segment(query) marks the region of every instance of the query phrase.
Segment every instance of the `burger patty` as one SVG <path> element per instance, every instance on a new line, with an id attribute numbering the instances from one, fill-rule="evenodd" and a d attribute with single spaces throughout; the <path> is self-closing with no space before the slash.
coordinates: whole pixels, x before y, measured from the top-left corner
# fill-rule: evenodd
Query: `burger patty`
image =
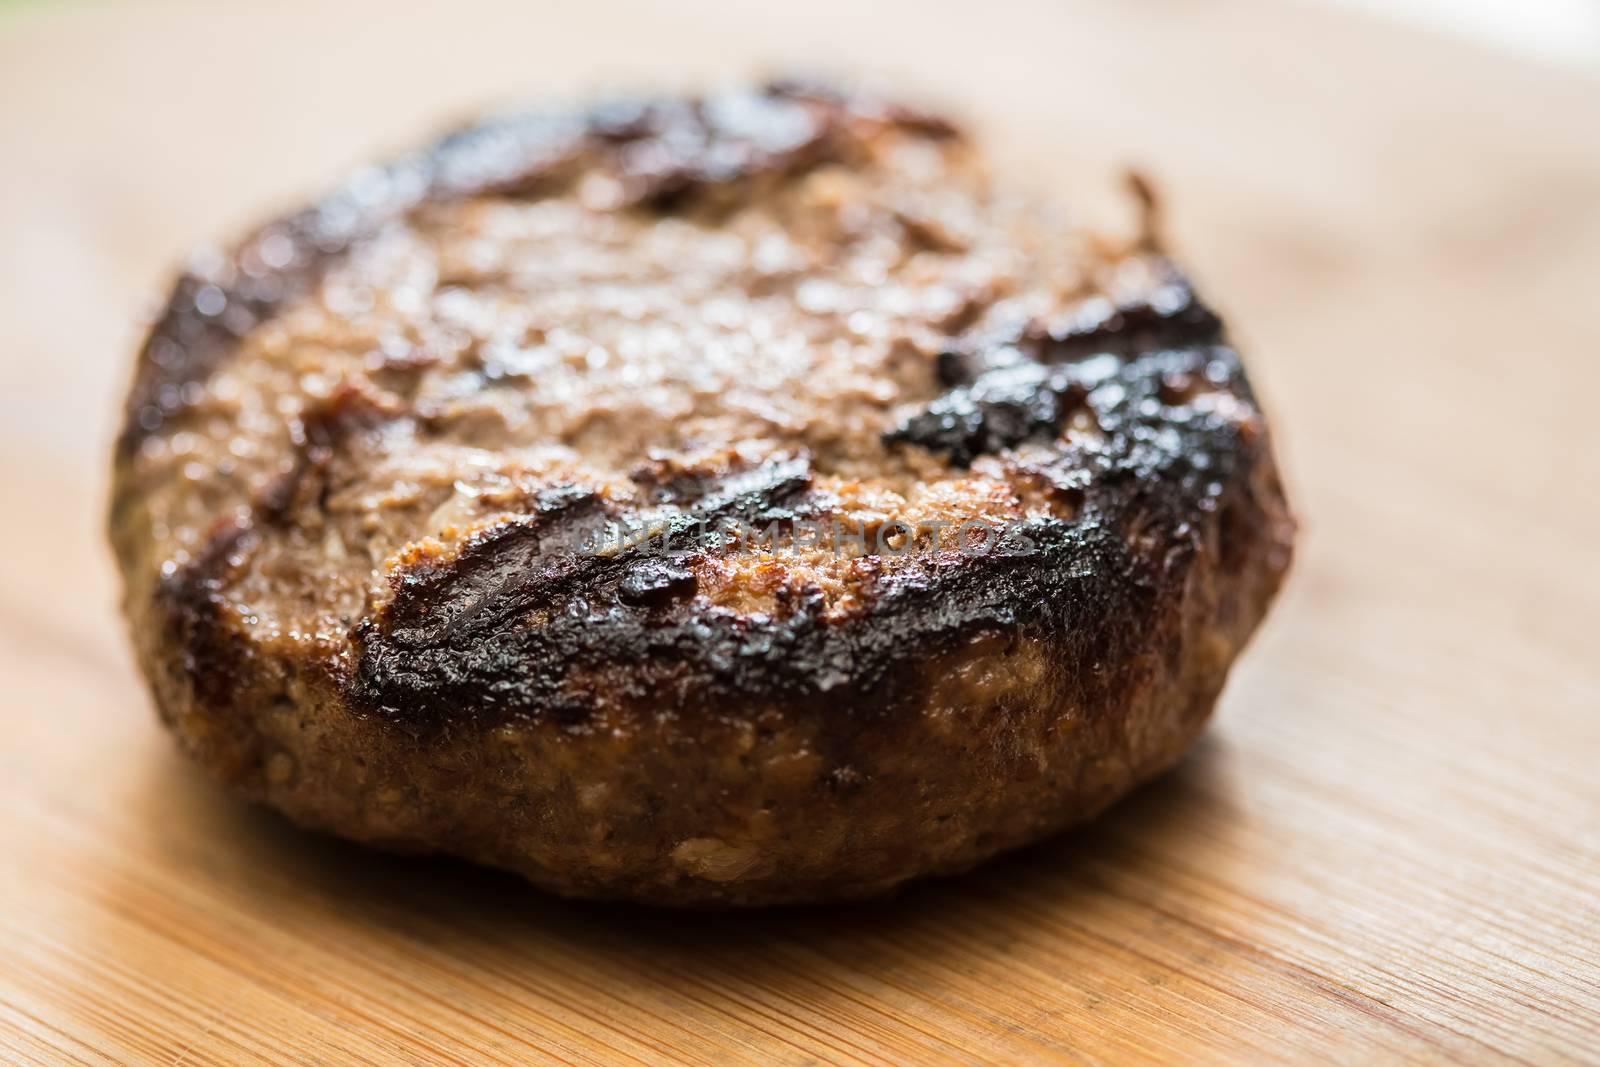
<path id="1" fill-rule="evenodd" d="M 786 82 L 695 99 L 618 102 L 490 120 L 351 181 L 312 208 L 268 224 L 225 253 L 197 256 L 141 351 L 115 458 L 111 527 L 139 658 L 162 716 L 191 757 L 237 790 L 307 825 L 397 849 L 446 852 L 513 869 L 555 892 L 676 904 L 764 904 L 874 895 L 918 875 L 953 872 L 1086 819 L 1178 758 L 1203 726 L 1233 660 L 1263 615 L 1288 565 L 1292 531 L 1261 414 L 1220 322 L 1151 238 L 1116 242 L 991 179 L 969 141 L 946 120 L 900 103 Z"/>

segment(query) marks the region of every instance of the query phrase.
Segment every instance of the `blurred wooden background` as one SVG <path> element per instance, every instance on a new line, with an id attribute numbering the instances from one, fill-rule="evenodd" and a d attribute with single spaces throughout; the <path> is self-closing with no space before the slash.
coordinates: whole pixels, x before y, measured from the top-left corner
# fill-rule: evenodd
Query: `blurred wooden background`
<path id="1" fill-rule="evenodd" d="M 36 1062 L 724 1061 L 1439 1062 L 1552 1064 L 1600 1059 L 1600 549 L 1600 73 L 1573 63 L 1546 65 L 1342 10 L 1266 0 L 1131 0 L 728 3 L 291 3 L 95 4 L 0 9 L 0 378 L 9 407 L 0 428 L 0 667 L 5 693 L 0 802 L 0 1058 Z M 172 753 L 129 666 L 100 530 L 105 458 L 139 323 L 186 250 L 305 196 L 371 154 L 403 146 L 479 106 L 603 87 L 679 85 L 796 66 L 881 75 L 964 111 L 1020 179 L 1115 218 L 1110 176 L 1134 161 L 1166 188 L 1178 248 L 1235 325 L 1274 416 L 1305 533 L 1290 591 L 1232 682 L 1211 735 L 1185 764 L 1091 829 L 875 906 L 762 915 L 685 916 L 559 903 L 488 871 L 387 858 L 300 833 L 220 796 Z"/>

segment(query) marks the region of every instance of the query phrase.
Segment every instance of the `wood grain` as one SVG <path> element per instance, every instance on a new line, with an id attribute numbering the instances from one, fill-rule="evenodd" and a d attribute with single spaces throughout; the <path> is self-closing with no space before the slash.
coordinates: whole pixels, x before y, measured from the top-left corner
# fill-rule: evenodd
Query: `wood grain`
<path id="1" fill-rule="evenodd" d="M 1018 1062 L 1600 1062 L 1600 660 L 1595 633 L 1600 531 L 1600 82 L 1328 11 L 1260 0 L 946 4 L 825 0 L 769 11 L 707 0 L 545 7 L 477 0 L 418 6 L 351 4 L 85 6 L 0 12 L 0 360 L 9 407 L 0 436 L 0 652 L 7 742 L 0 750 L 0 1058 L 28 1062 Z M 385 857 L 298 832 L 222 796 L 173 755 L 128 664 L 100 531 L 104 456 L 140 317 L 185 249 L 304 195 L 355 162 L 486 103 L 593 88 L 702 81 L 819 58 L 921 87 L 971 114 L 1016 176 L 1104 211 L 1115 168 L 1136 161 L 1168 188 L 1176 241 L 1244 338 L 1277 424 L 1306 535 L 1290 591 L 1234 677 L 1211 735 L 1181 768 L 1083 832 L 866 908 L 686 917 L 558 902 L 489 871 Z"/>

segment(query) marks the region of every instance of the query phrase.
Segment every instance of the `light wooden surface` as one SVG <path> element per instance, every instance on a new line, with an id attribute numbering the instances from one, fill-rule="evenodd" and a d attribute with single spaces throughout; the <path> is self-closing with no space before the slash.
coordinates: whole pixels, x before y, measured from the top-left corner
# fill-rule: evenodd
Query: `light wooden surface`
<path id="1" fill-rule="evenodd" d="M 0 11 L 0 363 L 7 414 L 0 427 L 0 667 L 5 697 L 0 772 L 0 1059 L 36 1062 L 728 1061 L 1445 1062 L 1600 1063 L 1600 432 L 1600 81 L 1323 9 L 1255 0 L 865 5 L 853 0 L 785 3 L 777 15 L 731 1 L 550 6 L 458 0 L 424 9 L 398 4 L 118 5 Z M 220 795 L 172 753 L 129 666 L 100 532 L 104 457 L 139 318 L 185 249 L 323 185 L 348 165 L 486 103 L 616 84 L 684 83 L 805 60 L 890 76 L 964 107 L 1021 177 L 1100 207 L 1114 167 L 1137 161 L 1168 188 L 1177 243 L 1249 347 L 1306 529 L 1288 594 L 1234 677 L 1210 736 L 1184 765 L 1088 830 L 872 907 L 729 917 L 662 914 L 562 903 L 475 868 L 391 859 L 298 832 Z"/>

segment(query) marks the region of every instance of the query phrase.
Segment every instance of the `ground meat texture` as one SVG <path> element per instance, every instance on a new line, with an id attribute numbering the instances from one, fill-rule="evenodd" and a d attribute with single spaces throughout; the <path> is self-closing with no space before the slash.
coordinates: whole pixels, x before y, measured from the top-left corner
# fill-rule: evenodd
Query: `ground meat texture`
<path id="1" fill-rule="evenodd" d="M 894 102 L 794 83 L 692 99 L 618 102 L 490 120 L 352 180 L 317 205 L 262 228 L 181 278 L 141 352 L 116 453 L 111 524 L 135 646 L 162 717 L 191 757 L 237 790 L 305 824 L 398 850 L 447 852 L 512 869 L 555 892 L 673 904 L 766 904 L 869 896 L 921 875 L 950 873 L 1083 820 L 1176 760 L 1195 737 L 1287 568 L 1292 531 L 1262 418 L 1223 325 L 1151 239 L 1117 242 L 1077 227 L 1052 205 L 1009 192 L 950 122 Z"/>

